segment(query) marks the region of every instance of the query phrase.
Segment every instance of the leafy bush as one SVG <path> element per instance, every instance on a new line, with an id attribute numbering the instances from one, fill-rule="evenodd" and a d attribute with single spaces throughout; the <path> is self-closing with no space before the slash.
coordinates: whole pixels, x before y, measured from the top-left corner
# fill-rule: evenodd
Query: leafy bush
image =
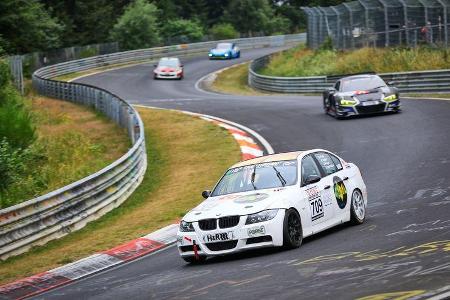
<path id="1" fill-rule="evenodd" d="M 319 50 L 333 50 L 334 48 L 333 41 L 331 37 L 329 36 L 327 36 L 324 42 L 320 45 Z"/>
<path id="2" fill-rule="evenodd" d="M 35 129 L 32 123 L 32 118 L 30 112 L 25 106 L 22 98 L 10 83 L 10 77 L 8 65 L 4 62 L 0 62 L 0 139 L 6 139 L 11 146 L 17 148 L 25 148 L 31 144 L 35 139 Z"/>
<path id="3" fill-rule="evenodd" d="M 220 23 L 215 25 L 210 29 L 210 35 L 211 33 L 213 39 L 217 40 L 238 38 L 239 34 L 231 23 Z"/>
<path id="4" fill-rule="evenodd" d="M 28 195 L 35 195 L 46 185 L 40 176 L 36 176 L 37 171 L 37 167 L 45 157 L 41 154 L 43 149 L 39 149 L 35 147 L 30 147 L 23 150 L 12 147 L 5 137 L 0 142 L 0 209 L 13 205 L 24 200 L 28 200 Z"/>
<path id="5" fill-rule="evenodd" d="M 144 0 L 136 0 L 126 7 L 125 11 L 113 28 L 110 34 L 111 39 L 119 42 L 122 49 L 127 50 L 142 48 L 148 48 L 157 45 L 160 41 L 159 27 L 157 23 L 157 16 L 158 10 L 155 5 Z"/>
<path id="6" fill-rule="evenodd" d="M 168 39 L 169 43 L 178 42 L 183 43 L 192 42 L 196 42 L 201 41 L 204 35 L 203 27 L 201 25 L 198 21 L 187 20 L 183 19 L 178 19 L 174 20 L 171 20 L 166 23 L 163 28 L 163 35 Z"/>

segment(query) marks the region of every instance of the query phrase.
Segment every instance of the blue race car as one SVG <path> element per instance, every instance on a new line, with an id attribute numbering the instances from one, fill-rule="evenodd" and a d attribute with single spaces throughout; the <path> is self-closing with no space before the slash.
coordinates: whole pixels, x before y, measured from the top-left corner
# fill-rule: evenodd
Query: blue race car
<path id="1" fill-rule="evenodd" d="M 226 59 L 239 58 L 240 56 L 240 51 L 239 47 L 237 47 L 235 43 L 218 43 L 217 46 L 209 51 L 209 59 Z"/>

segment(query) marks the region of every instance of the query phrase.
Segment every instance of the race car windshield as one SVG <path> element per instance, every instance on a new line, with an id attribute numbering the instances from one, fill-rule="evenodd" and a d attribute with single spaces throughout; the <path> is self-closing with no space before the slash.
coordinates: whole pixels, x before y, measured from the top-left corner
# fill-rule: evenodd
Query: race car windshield
<path id="1" fill-rule="evenodd" d="M 287 186 L 296 184 L 297 180 L 297 160 L 290 160 L 288 161 L 278 161 L 240 167 L 229 169 L 221 179 L 214 190 L 211 195 L 214 196 L 257 190 Z"/>
<path id="2" fill-rule="evenodd" d="M 347 80 L 343 80 L 342 83 L 342 91 L 345 92 L 354 91 L 369 90 L 377 88 L 386 86 L 385 82 L 379 77 L 377 76 L 371 76 L 373 77 L 363 78 L 358 78 Z"/>
<path id="3" fill-rule="evenodd" d="M 162 60 L 158 63 L 158 67 L 178 67 L 179 65 L 178 61 L 176 60 Z"/>
<path id="4" fill-rule="evenodd" d="M 217 49 L 231 49 L 231 44 L 227 43 L 221 43 L 217 44 L 216 50 Z"/>

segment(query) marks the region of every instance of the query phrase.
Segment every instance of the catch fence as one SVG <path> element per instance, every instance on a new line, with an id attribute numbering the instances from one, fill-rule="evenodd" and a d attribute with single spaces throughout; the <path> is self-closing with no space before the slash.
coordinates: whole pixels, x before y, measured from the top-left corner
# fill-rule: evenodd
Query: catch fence
<path id="1" fill-rule="evenodd" d="M 359 1 L 347 2 L 336 6 L 326 7 L 301 7 L 307 16 L 307 46 L 316 50 L 330 37 L 334 47 L 338 49 L 345 49 L 371 46 L 376 47 L 384 47 L 404 45 L 410 47 L 415 47 L 419 45 L 442 46 L 449 46 L 450 14 L 450 0 L 357 0 Z"/>

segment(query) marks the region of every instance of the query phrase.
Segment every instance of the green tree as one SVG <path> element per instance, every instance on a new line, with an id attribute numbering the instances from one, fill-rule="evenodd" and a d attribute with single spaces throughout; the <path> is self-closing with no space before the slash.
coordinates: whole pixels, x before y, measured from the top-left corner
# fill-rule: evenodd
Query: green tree
<path id="1" fill-rule="evenodd" d="M 201 41 L 204 35 L 203 27 L 201 26 L 199 21 L 195 21 L 182 19 L 178 19 L 174 20 L 169 20 L 163 27 L 162 33 L 169 43 L 179 43 L 196 42 Z"/>
<path id="2" fill-rule="evenodd" d="M 267 34 L 273 31 L 272 20 L 274 16 L 274 10 L 268 0 L 232 0 L 228 6 L 224 14 L 225 20 L 230 23 L 242 33 L 243 33 L 250 37 L 256 33 Z"/>
<path id="3" fill-rule="evenodd" d="M 0 26 L 3 37 L 8 43 L 4 44 L 6 52 L 13 54 L 26 53 L 44 49 L 57 48 L 60 44 L 60 34 L 64 27 L 55 19 L 51 17 L 40 2 L 33 0 L 0 0 Z"/>
<path id="4" fill-rule="evenodd" d="M 64 24 L 65 28 L 62 38 L 62 42 L 63 46 L 68 47 L 76 45 L 82 45 L 105 42 L 109 37 L 109 31 L 115 23 L 117 19 L 123 12 L 123 6 L 117 11 L 115 6 L 121 1 L 99 0 L 68 0 L 64 1 L 58 0 L 40 0 L 45 4 L 51 15 L 57 18 Z"/>
<path id="5" fill-rule="evenodd" d="M 126 50 L 151 47 L 157 45 L 160 41 L 159 27 L 157 21 L 158 8 L 153 4 L 149 3 L 145 0 L 136 0 L 126 7 L 125 11 L 113 28 L 110 35 L 112 40 L 118 41 L 121 47 Z"/>
<path id="6" fill-rule="evenodd" d="M 221 23 L 214 25 L 210 30 L 210 35 L 211 33 L 213 39 L 219 40 L 226 39 L 231 39 L 239 37 L 239 34 L 233 26 L 232 24 L 228 23 Z"/>

